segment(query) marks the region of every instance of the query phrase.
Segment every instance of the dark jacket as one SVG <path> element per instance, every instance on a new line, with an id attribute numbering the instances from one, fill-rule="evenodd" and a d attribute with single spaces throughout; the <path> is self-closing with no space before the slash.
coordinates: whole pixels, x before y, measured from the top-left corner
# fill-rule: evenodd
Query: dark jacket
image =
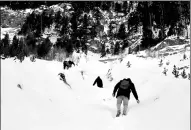
<path id="1" fill-rule="evenodd" d="M 97 82 L 97 86 L 101 88 L 103 88 L 103 84 L 101 78 L 98 76 L 95 81 L 94 80 L 93 87 Z"/>
<path id="2" fill-rule="evenodd" d="M 128 88 L 121 88 L 121 83 L 123 80 L 119 80 L 121 81 L 117 83 L 113 91 L 114 97 L 117 90 L 117 93 L 116 98 L 119 96 L 124 96 L 128 98 L 129 100 L 130 98 L 130 92 L 132 92 L 136 100 L 138 100 L 138 97 L 135 87 L 130 78 L 124 80 L 128 81 L 129 81 L 130 85 L 129 83 L 129 86 L 124 86 Z"/>

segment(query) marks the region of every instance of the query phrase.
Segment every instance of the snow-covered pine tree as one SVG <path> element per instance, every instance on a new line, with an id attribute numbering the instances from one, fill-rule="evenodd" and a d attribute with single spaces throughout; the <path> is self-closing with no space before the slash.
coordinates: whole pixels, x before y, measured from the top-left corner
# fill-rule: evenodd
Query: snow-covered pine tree
<path id="1" fill-rule="evenodd" d="M 173 73 L 175 77 L 178 78 L 179 76 L 179 72 L 176 67 L 175 64 L 173 70 L 172 75 Z"/>
<path id="2" fill-rule="evenodd" d="M 185 60 L 187 57 L 185 53 L 183 56 L 183 60 Z"/>
<path id="3" fill-rule="evenodd" d="M 131 64 L 129 60 L 127 63 L 127 67 L 130 68 L 131 66 Z"/>
<path id="4" fill-rule="evenodd" d="M 19 41 L 17 37 L 15 36 L 17 35 L 14 35 L 12 43 L 10 46 L 10 56 L 13 57 L 17 55 L 19 53 L 18 50 Z"/>
<path id="5" fill-rule="evenodd" d="M 163 60 L 161 58 L 159 65 L 160 68 L 163 64 Z"/>
<path id="6" fill-rule="evenodd" d="M 163 75 L 164 73 L 166 77 L 167 73 L 168 69 L 164 68 L 163 73 Z"/>
<path id="7" fill-rule="evenodd" d="M 105 45 L 106 44 L 102 44 L 101 49 L 101 57 L 102 57 L 106 56 Z"/>
<path id="8" fill-rule="evenodd" d="M 10 34 L 6 33 L 4 38 L 2 40 L 2 46 L 3 50 L 2 48 L 4 56 L 7 57 L 10 55 L 9 50 L 10 42 L 9 35 Z"/>
<path id="9" fill-rule="evenodd" d="M 116 42 L 115 44 L 114 51 L 114 55 L 118 55 L 120 50 L 120 47 L 119 42 Z"/>
<path id="10" fill-rule="evenodd" d="M 187 76 L 184 68 L 183 71 L 181 74 L 182 78 L 185 78 L 183 79 L 187 78 Z"/>

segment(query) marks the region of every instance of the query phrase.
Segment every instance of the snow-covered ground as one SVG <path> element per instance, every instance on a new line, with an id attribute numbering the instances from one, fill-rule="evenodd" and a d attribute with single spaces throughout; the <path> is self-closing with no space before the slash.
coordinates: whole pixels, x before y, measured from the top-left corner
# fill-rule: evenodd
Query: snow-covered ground
<path id="1" fill-rule="evenodd" d="M 62 63 L 54 61 L 35 60 L 37 62 L 30 62 L 29 58 L 25 59 L 22 63 L 13 61 L 13 59 L 9 59 L 1 60 L 1 130 L 11 130 L 15 129 L 22 130 L 74 130 L 78 129 L 83 130 L 167 130 L 190 130 L 190 80 L 181 78 L 175 78 L 172 74 L 173 65 L 181 66 L 190 65 L 190 50 L 187 54 L 188 59 L 183 61 L 179 60 L 183 58 L 183 54 L 179 54 L 168 56 L 163 60 L 164 65 L 161 67 L 158 66 L 160 59 L 143 58 L 137 57 L 134 55 L 127 55 L 121 63 L 119 60 L 109 61 L 107 63 L 99 62 L 99 56 L 91 53 L 89 55 L 86 59 L 81 57 L 79 65 L 69 69 L 70 70 L 63 70 Z M 116 98 L 111 97 L 114 86 L 120 79 L 125 77 L 131 78 L 135 85 L 140 100 L 140 104 L 137 104 L 132 94 L 129 103 L 129 111 L 126 117 L 114 118 L 116 113 Z M 102 89 L 92 85 L 95 79 L 99 74 L 102 79 L 104 86 Z M 72 89 L 59 80 L 58 73 L 63 72 L 66 76 L 66 80 L 71 85 Z M 110 68 L 111 70 L 111 74 L 114 79 L 111 83 L 105 76 Z M 168 70 L 166 77 L 162 72 L 165 66 Z M 132 65 L 128 69 L 126 65 L 129 60 Z M 84 79 L 82 78 L 81 71 L 84 71 Z M 166 61 L 170 61 L 170 65 L 166 65 Z M 190 71 L 190 67 L 186 69 L 186 73 Z M 20 84 L 22 89 L 16 86 Z"/>

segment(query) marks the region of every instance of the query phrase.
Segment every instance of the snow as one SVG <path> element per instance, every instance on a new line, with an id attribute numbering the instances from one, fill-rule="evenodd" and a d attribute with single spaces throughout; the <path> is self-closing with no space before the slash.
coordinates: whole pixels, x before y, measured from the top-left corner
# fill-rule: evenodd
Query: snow
<path id="1" fill-rule="evenodd" d="M 31 62 L 29 58 L 26 58 L 22 63 L 13 61 L 13 58 L 1 60 L 1 114 L 1 129 L 6 130 L 18 129 L 21 130 L 41 130 L 43 129 L 50 130 L 54 129 L 59 130 L 74 130 L 78 129 L 87 130 L 128 130 L 140 130 L 144 129 L 149 130 L 190 130 L 190 80 L 179 77 L 177 80 L 172 74 L 173 64 L 181 67 L 191 64 L 189 59 L 179 62 L 183 57 L 182 53 L 165 57 L 163 60 L 164 65 L 161 67 L 158 66 L 160 59 L 150 58 L 141 58 L 134 55 L 128 55 L 120 62 L 114 59 L 110 61 L 106 59 L 107 63 L 101 62 L 99 56 L 88 51 L 88 55 L 74 53 L 73 57 L 77 56 L 80 57 L 79 65 L 66 70 L 63 70 L 62 62 L 52 61 L 48 61 L 36 59 L 36 62 Z M 114 119 L 116 112 L 116 98 L 111 97 L 114 86 L 117 82 L 124 77 L 127 78 L 131 78 L 134 83 L 140 100 L 140 104 L 137 104 L 135 99 L 132 94 L 129 103 L 129 111 L 126 117 Z M 98 75 L 102 78 L 103 82 L 104 88 L 98 88 L 92 84 Z M 65 73 L 67 82 L 73 87 L 71 89 L 59 80 L 58 73 Z M 114 79 L 111 83 L 105 76 L 110 68 L 111 70 L 111 74 Z M 164 67 L 168 68 L 167 77 L 162 72 Z M 129 69 L 125 66 L 129 60 L 132 65 Z M 186 54 L 189 58 L 190 51 L 187 50 Z M 82 78 L 81 71 L 84 71 L 84 79 Z M 22 90 L 16 86 L 20 83 Z M 169 65 L 165 65 L 167 61 L 171 61 Z M 189 73 L 190 67 L 185 71 Z M 144 54 L 144 52 L 140 52 L 140 54 Z"/>
<path id="2" fill-rule="evenodd" d="M 12 40 L 14 36 L 18 31 L 20 29 L 16 28 L 1 28 L 1 38 L 2 40 L 7 32 L 9 35 L 9 39 Z"/>
<path id="3" fill-rule="evenodd" d="M 31 9 L 27 9 L 26 8 L 25 13 L 30 13 L 31 14 L 33 10 Z"/>

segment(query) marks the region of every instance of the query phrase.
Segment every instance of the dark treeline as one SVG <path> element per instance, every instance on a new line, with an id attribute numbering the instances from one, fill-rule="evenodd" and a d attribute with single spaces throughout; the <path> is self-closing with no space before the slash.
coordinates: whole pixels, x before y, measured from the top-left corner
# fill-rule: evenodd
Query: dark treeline
<path id="1" fill-rule="evenodd" d="M 122 50 L 129 46 L 129 38 L 139 31 L 139 27 L 142 27 L 142 40 L 141 49 L 145 49 L 149 47 L 153 46 L 160 42 L 169 36 L 174 35 L 180 36 L 190 23 L 190 1 L 174 1 L 158 2 L 146 1 L 142 2 L 132 1 L 129 2 L 125 1 L 121 2 L 107 1 L 79 1 L 73 2 L 71 1 L 67 2 L 63 2 L 71 4 L 72 9 L 67 10 L 67 9 L 63 12 L 60 11 L 56 12 L 44 9 L 42 13 L 38 13 L 34 12 L 28 16 L 27 16 L 25 21 L 21 28 L 19 34 L 25 36 L 25 43 L 28 47 L 29 52 L 32 53 L 34 49 L 40 58 L 46 56 L 52 46 L 57 49 L 61 48 L 70 54 L 76 49 L 78 53 L 80 49 L 86 53 L 87 53 L 87 42 L 97 37 L 101 38 L 102 42 L 100 45 L 100 51 L 102 56 L 107 53 L 111 53 L 116 55 Z M 123 13 L 124 17 L 128 15 L 130 17 L 126 17 L 126 22 L 122 22 L 120 25 L 115 21 L 109 22 L 109 29 L 108 34 L 104 34 L 103 36 L 98 35 L 103 31 L 103 27 L 100 21 L 105 19 L 100 10 L 100 9 L 111 13 L 111 9 L 112 10 L 117 13 Z M 55 4 L 60 3 L 60 1 L 56 2 L 49 1 L 37 2 L 14 2 L 10 4 L 12 2 L 6 2 L 2 3 L 10 6 L 9 7 L 16 9 L 19 9 L 22 4 L 24 6 L 20 8 L 36 8 L 41 5 L 45 5 L 49 6 Z M 41 37 L 44 32 L 45 28 L 50 28 L 53 23 L 55 24 L 55 31 L 57 32 L 58 36 L 56 44 L 52 45 L 50 42 L 49 38 L 43 40 Z M 107 49 L 107 51 L 104 43 L 108 42 L 107 37 L 109 37 L 112 51 Z M 153 30 L 159 29 L 159 33 L 157 37 L 154 37 Z M 115 46 L 112 41 L 112 40 L 119 40 L 123 42 L 116 42 Z M 119 29 L 115 32 L 113 31 L 116 26 L 119 26 Z M 41 38 L 41 44 L 37 46 L 36 43 L 39 42 L 39 38 Z M 91 11 L 92 15 L 91 17 L 87 14 Z M 120 49 L 120 43 L 123 46 Z M 3 40 L 0 42 L 3 43 Z M 44 51 L 45 53 L 40 52 Z M 167 28 L 168 30 L 166 34 Z"/>
<path id="2" fill-rule="evenodd" d="M 28 8 L 32 8 L 32 9 L 40 7 L 41 5 L 45 5 L 49 6 L 60 3 L 62 1 L 1 1 L 0 4 L 2 6 L 7 6 L 14 10 L 23 10 Z"/>

